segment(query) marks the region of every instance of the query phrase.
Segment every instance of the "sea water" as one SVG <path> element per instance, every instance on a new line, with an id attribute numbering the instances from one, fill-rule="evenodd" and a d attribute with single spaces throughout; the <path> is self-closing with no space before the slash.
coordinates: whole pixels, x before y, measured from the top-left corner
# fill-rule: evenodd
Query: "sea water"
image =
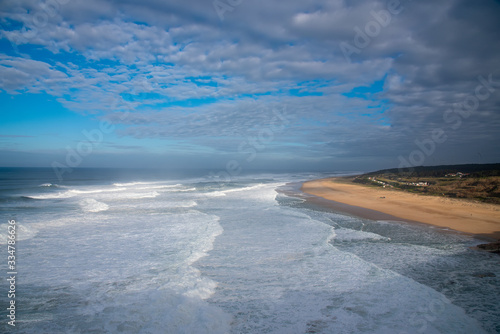
<path id="1" fill-rule="evenodd" d="M 0 201 L 1 205 L 0 243 L 4 260 L 0 261 L 1 274 L 7 279 L 7 248 L 8 220 L 16 220 L 16 333 L 411 333 L 500 333 L 500 273 L 498 256 L 471 250 L 480 240 L 430 227 L 355 218 L 317 206 L 297 189 L 301 181 L 322 176 L 313 174 L 264 174 L 243 176 L 220 182 L 201 175 L 175 175 L 147 171 L 77 170 L 60 182 L 50 170 L 22 169 L 1 169 Z M 1 332 L 15 331 L 8 323 L 9 284 L 5 278 L 0 285 Z"/>

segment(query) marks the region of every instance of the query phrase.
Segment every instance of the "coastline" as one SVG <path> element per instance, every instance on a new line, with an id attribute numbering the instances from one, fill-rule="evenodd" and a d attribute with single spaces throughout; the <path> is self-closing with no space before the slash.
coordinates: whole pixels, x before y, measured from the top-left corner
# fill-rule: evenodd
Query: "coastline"
<path id="1" fill-rule="evenodd" d="M 300 189 L 304 193 L 316 196 L 325 204 L 336 210 L 364 218 L 376 220 L 388 220 L 421 223 L 472 235 L 481 239 L 493 241 L 500 239 L 500 207 L 492 204 L 478 203 L 448 198 L 418 195 L 396 190 L 383 188 L 376 188 L 350 183 L 344 178 L 337 177 L 304 182 Z"/>

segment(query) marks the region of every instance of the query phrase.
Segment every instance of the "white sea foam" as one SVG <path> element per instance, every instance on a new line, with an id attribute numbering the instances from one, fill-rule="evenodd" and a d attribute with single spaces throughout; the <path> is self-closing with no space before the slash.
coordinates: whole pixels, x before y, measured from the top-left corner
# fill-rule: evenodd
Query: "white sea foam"
<path id="1" fill-rule="evenodd" d="M 209 192 L 201 194 L 200 196 L 207 197 L 223 197 L 227 195 L 222 191 L 212 191 L 214 192 Z"/>
<path id="2" fill-rule="evenodd" d="M 113 183 L 114 186 L 120 187 L 124 187 L 140 185 L 150 185 L 163 184 L 166 182 L 141 182 L 137 181 L 137 182 L 118 183 Z M 175 186 L 174 184 L 173 186 Z"/>
<path id="3" fill-rule="evenodd" d="M 153 192 L 126 192 L 118 194 L 114 194 L 111 198 L 118 199 L 137 199 L 154 198 L 160 195 L 160 193 L 156 191 L 151 191 Z"/>
<path id="4" fill-rule="evenodd" d="M 183 187 L 183 185 L 181 184 L 170 185 L 166 185 L 162 184 L 164 185 L 150 185 L 142 187 L 135 187 L 132 189 L 141 190 L 159 189 L 163 189 L 178 188 Z"/>
<path id="5" fill-rule="evenodd" d="M 349 229 L 336 229 L 336 236 L 334 240 L 336 242 L 341 242 L 348 241 L 348 242 L 365 240 L 380 241 L 390 241 L 391 239 L 380 235 L 375 233 L 355 230 Z"/>
<path id="6" fill-rule="evenodd" d="M 206 193 L 202 194 L 205 196 L 210 197 L 223 197 L 228 195 L 226 194 L 229 194 L 237 192 L 245 192 L 251 190 L 253 190 L 265 187 L 274 187 L 274 185 L 264 184 L 259 184 L 255 185 L 246 187 L 236 188 L 224 190 L 219 190 Z"/>
<path id="7" fill-rule="evenodd" d="M 134 203 L 133 211 L 146 213 L 152 215 L 161 215 L 166 214 L 162 211 L 178 208 L 192 208 L 198 206 L 198 203 L 194 200 L 172 200 L 172 199 L 164 201 L 160 199 L 161 200 L 149 201 L 145 201 Z M 131 211 L 130 203 L 126 201 L 117 201 L 112 204 L 113 208 L 120 211 L 125 212 Z"/>
<path id="8" fill-rule="evenodd" d="M 85 190 L 79 189 L 71 189 L 63 192 L 43 194 L 32 195 L 24 196 L 33 199 L 62 199 L 69 198 L 81 195 L 92 194 L 97 194 L 101 193 L 114 192 L 125 191 L 126 188 L 115 189 L 109 188 L 100 188 L 96 189 L 89 189 Z"/>
<path id="9" fill-rule="evenodd" d="M 186 188 L 184 189 L 177 189 L 169 190 L 172 192 L 192 192 L 198 190 L 195 188 Z"/>
<path id="10" fill-rule="evenodd" d="M 229 333 L 231 316 L 216 306 L 206 303 L 217 288 L 217 283 L 205 276 L 193 265 L 211 250 L 216 237 L 223 232 L 218 217 L 193 210 L 185 213 L 172 215 L 143 215 L 140 209 L 125 215 L 116 210 L 103 212 L 98 220 L 82 213 L 39 224 L 43 229 L 43 236 L 32 245 L 36 251 L 24 257 L 26 285 L 33 286 L 29 293 L 38 298 L 27 299 L 30 306 L 37 309 L 37 322 L 26 321 L 22 328 L 28 332 L 34 332 L 43 327 L 49 332 L 92 332 L 96 331 L 142 333 Z M 80 203 L 96 205 L 97 201 L 85 199 Z M 195 205 L 195 201 L 179 201 L 178 204 Z M 68 309 L 67 303 L 80 306 Z M 64 321 L 68 317 L 74 319 L 71 323 Z M 41 287 L 38 296 L 36 288 Z M 143 199 L 144 204 L 151 200 Z"/>
<path id="11" fill-rule="evenodd" d="M 64 186 L 56 185 L 58 184 L 46 183 L 42 183 L 44 184 L 40 184 L 39 187 L 49 187 L 60 188 L 64 188 Z"/>
<path id="12" fill-rule="evenodd" d="M 25 197 L 33 199 L 37 199 L 41 200 L 46 199 L 60 199 L 69 198 L 73 197 L 77 195 L 77 193 L 71 191 L 67 191 L 65 192 L 54 193 L 48 194 L 30 195 Z"/>
<path id="13" fill-rule="evenodd" d="M 105 300 L 100 309 L 96 310 L 92 307 L 88 307 L 87 313 L 91 314 L 92 321 L 88 326 L 88 332 L 96 332 L 117 333 L 121 332 L 132 333 L 171 333 L 222 334 L 229 333 L 231 317 L 218 308 L 198 298 L 177 294 L 171 291 L 161 290 L 152 291 L 124 292 L 113 299 Z"/>
<path id="14" fill-rule="evenodd" d="M 209 276 L 219 283 L 219 290 L 212 298 L 213 303 L 234 315 L 232 333 L 239 333 L 385 333 L 417 333 L 423 330 L 427 333 L 472 332 L 483 333 L 477 322 L 466 315 L 464 311 L 432 289 L 391 271 L 380 268 L 350 253 L 344 252 L 332 246 L 329 241 L 343 238 L 355 242 L 359 240 L 387 240 L 382 236 L 374 233 L 343 230 L 339 231 L 295 209 L 272 206 L 270 200 L 276 195 L 271 188 L 249 190 L 240 196 L 237 192 L 227 193 L 225 199 L 214 199 L 219 205 L 223 205 L 228 209 L 221 222 L 224 230 L 210 256 L 200 261 L 204 268 L 224 268 L 224 270 L 208 270 Z"/>
<path id="15" fill-rule="evenodd" d="M 17 222 L 14 229 L 12 229 L 12 225 L 6 224 L 0 224 L 0 244 L 7 244 L 8 237 L 13 234 L 9 234 L 9 226 L 11 226 L 10 230 L 14 232 L 16 242 L 26 240 L 33 238 L 37 234 L 38 230 L 32 226 L 24 224 L 21 224 Z"/>
<path id="16" fill-rule="evenodd" d="M 105 211 L 109 209 L 109 207 L 107 204 L 94 200 L 96 199 L 88 198 L 89 199 L 84 199 L 79 202 L 79 204 L 84 212 L 98 212 Z"/>
<path id="17" fill-rule="evenodd" d="M 342 215 L 311 212 L 277 205 L 275 188 L 278 184 L 256 184 L 206 193 L 196 192 L 193 183 L 170 185 L 163 183 L 143 183 L 131 182 L 118 185 L 74 187 L 53 206 L 24 218 L 32 220 L 23 234 L 33 236 L 23 247 L 23 274 L 25 306 L 33 315 L 22 324 L 25 333 L 45 332 L 205 333 L 482 333 L 481 327 L 462 310 L 433 289 L 366 259 L 342 250 L 357 247 L 380 247 L 379 256 L 395 261 L 401 257 L 391 240 L 373 232 L 357 231 L 344 227 L 336 229 L 322 222 L 342 219 Z M 425 266 L 426 261 L 438 264 L 448 253 L 435 251 L 432 247 L 418 246 L 422 249 L 407 249 L 415 258 L 405 257 L 412 265 Z M 346 222 L 359 226 L 358 218 L 345 218 Z M 1 233 L 7 229 L 3 223 Z"/>
<path id="18" fill-rule="evenodd" d="M 116 189 L 108 188 L 98 188 L 100 189 L 82 190 L 70 190 L 69 192 L 76 194 L 93 194 L 107 192 L 117 192 L 127 190 L 127 188 Z"/>
<path id="19" fill-rule="evenodd" d="M 127 191 L 127 188 L 120 189 L 108 189 L 86 190 L 71 190 L 63 192 L 48 194 L 31 195 L 26 197 L 34 199 L 61 199 L 72 198 L 77 196 L 80 197 L 91 194 L 95 197 L 109 199 L 133 199 L 150 198 L 154 198 L 160 195 L 160 193 L 156 191 L 145 192 L 133 191 Z"/>

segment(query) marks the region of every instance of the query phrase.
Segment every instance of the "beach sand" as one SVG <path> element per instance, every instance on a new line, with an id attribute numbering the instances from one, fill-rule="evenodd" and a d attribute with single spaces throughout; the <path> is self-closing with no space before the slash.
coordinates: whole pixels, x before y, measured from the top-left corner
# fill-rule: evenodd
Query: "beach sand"
<path id="1" fill-rule="evenodd" d="M 500 239 L 500 206 L 492 204 L 479 203 L 456 199 L 419 195 L 392 189 L 378 188 L 354 184 L 344 178 L 330 178 L 305 182 L 300 189 L 305 193 L 321 197 L 334 202 L 329 202 L 333 208 L 343 212 L 366 218 L 378 220 L 399 220 L 429 224 L 462 232 L 486 239 Z"/>

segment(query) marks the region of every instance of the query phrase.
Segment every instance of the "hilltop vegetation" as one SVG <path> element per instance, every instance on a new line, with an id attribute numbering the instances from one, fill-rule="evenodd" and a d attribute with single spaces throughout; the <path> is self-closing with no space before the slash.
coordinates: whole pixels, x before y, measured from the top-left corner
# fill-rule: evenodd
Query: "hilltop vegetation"
<path id="1" fill-rule="evenodd" d="M 368 173 L 354 178 L 353 182 L 380 187 L 397 189 L 420 194 L 475 200 L 488 203 L 500 204 L 500 164 L 489 164 L 485 165 L 464 165 L 442 166 L 418 167 L 409 170 L 391 169 Z"/>

